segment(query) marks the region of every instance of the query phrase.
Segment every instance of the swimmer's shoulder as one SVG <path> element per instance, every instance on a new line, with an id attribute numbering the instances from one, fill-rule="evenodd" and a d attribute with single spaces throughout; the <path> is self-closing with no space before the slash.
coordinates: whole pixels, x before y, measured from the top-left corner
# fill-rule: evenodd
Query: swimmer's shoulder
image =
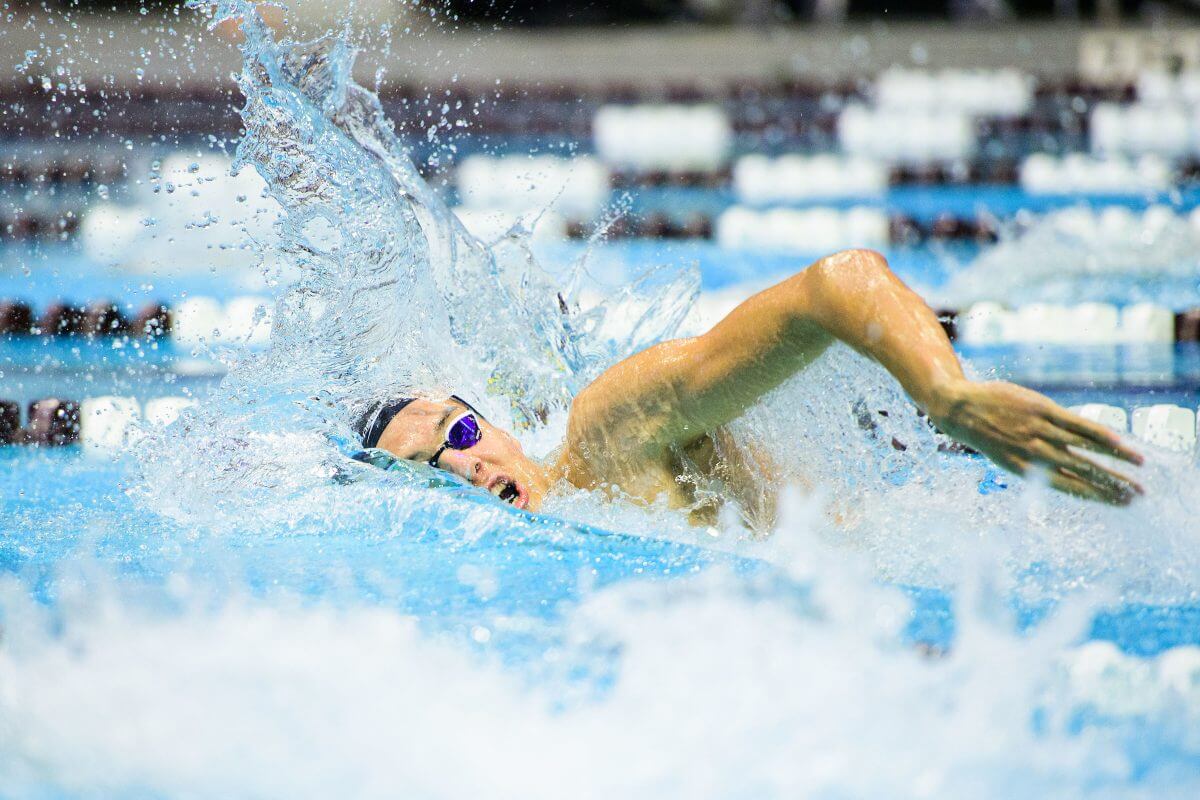
<path id="1" fill-rule="evenodd" d="M 569 412 L 565 442 L 566 456 L 593 465 L 635 465 L 640 463 L 665 461 L 668 455 L 668 444 L 662 436 L 663 418 L 669 412 L 652 404 L 641 403 L 617 391 L 615 386 L 597 381 L 587 387 L 575 397 Z"/>
<path id="2" fill-rule="evenodd" d="M 594 489 L 610 486 L 636 497 L 652 498 L 662 491 L 661 483 L 671 475 L 669 450 L 654 441 L 653 422 L 646 419 L 636 407 L 610 403 L 608 398 L 592 392 L 590 386 L 576 397 L 569 412 L 566 435 L 562 448 L 556 455 L 555 471 L 577 488 Z"/>

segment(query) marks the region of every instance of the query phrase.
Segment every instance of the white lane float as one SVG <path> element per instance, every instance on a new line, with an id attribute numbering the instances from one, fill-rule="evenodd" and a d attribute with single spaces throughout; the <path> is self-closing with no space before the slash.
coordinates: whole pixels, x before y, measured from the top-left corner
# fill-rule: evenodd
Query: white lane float
<path id="1" fill-rule="evenodd" d="M 1073 153 L 1060 156 L 1042 153 L 1035 153 L 1028 156 L 1019 166 L 1019 181 L 1023 189 L 1033 194 L 1140 194 L 1148 192 L 1163 192 L 1170 189 L 1174 180 L 1172 167 L 1167 160 L 1157 155 L 1144 155 L 1134 159 L 1121 154 L 1110 154 L 1099 156 L 1081 153 Z"/>
<path id="2" fill-rule="evenodd" d="M 776 249 L 808 255 L 822 254 L 852 247 L 886 247 L 889 239 L 889 220 L 883 209 L 867 206 L 840 209 L 828 207 L 754 209 L 736 205 L 727 209 L 718 217 L 715 227 L 715 237 L 719 246 L 730 249 Z"/>
<path id="3" fill-rule="evenodd" d="M 839 142 L 843 151 L 851 156 L 871 158 L 890 163 L 918 164 L 959 161 L 973 156 L 978 145 L 973 119 L 966 111 L 940 109 L 872 108 L 859 104 L 851 104 L 840 113 L 837 123 Z"/>
<path id="4" fill-rule="evenodd" d="M 209 297 L 189 297 L 176 307 L 173 321 L 172 338 L 181 345 L 197 345 L 218 340 L 224 320 L 224 312 L 222 306 L 216 299 Z"/>
<path id="5" fill-rule="evenodd" d="M 1190 409 L 1167 404 L 1161 404 L 1134 409 L 1132 417 L 1132 433 L 1138 438 L 1152 445 L 1173 451 L 1186 452 L 1194 450 L 1197 440 L 1196 413 Z"/>
<path id="6" fill-rule="evenodd" d="M 870 197 L 882 195 L 888 187 L 889 176 L 887 166 L 878 160 L 860 157 L 849 157 L 827 154 L 811 155 L 788 154 L 774 158 L 754 153 L 738 159 L 733 168 L 733 188 L 740 201 L 753 205 L 793 201 L 817 197 Z"/>
<path id="7" fill-rule="evenodd" d="M 1020 343 L 1028 344 L 1039 343 L 1071 345 L 1164 344 L 1175 342 L 1175 314 L 1170 309 L 1150 303 L 1140 303 L 1119 309 L 1107 303 L 1086 303 L 1070 306 L 1041 303 L 1032 303 L 1013 310 L 991 301 L 982 301 L 969 306 L 958 318 L 959 340 L 966 344 L 985 345 Z"/>
<path id="8" fill-rule="evenodd" d="M 112 395 L 85 399 L 80 405 L 79 418 L 79 439 L 86 452 L 97 453 L 107 452 L 119 449 L 126 445 L 133 427 L 141 417 L 141 409 L 137 399 Z"/>
<path id="9" fill-rule="evenodd" d="M 595 157 L 583 156 L 568 158 L 553 156 L 504 155 L 500 156 L 473 155 L 464 159 L 456 170 L 456 183 L 462 205 L 472 210 L 498 210 L 521 214 L 531 211 L 551 209 L 568 219 L 591 220 L 601 211 L 610 194 L 610 173 L 608 167 Z"/>
<path id="10" fill-rule="evenodd" d="M 1106 404 L 1091 403 L 1078 406 L 1071 407 L 1070 410 L 1087 420 L 1103 425 L 1119 433 L 1127 433 L 1129 429 L 1128 416 L 1124 409 Z"/>
<path id="11" fill-rule="evenodd" d="M 1197 152 L 1196 136 L 1199 131 L 1194 117 L 1187 109 L 1177 106 L 1161 106 L 1143 103 L 1123 105 L 1115 103 L 1100 103 L 1092 110 L 1089 121 L 1090 147 L 1094 153 L 1132 155 L 1153 154 L 1168 158 L 1177 158 Z"/>
<path id="12" fill-rule="evenodd" d="M 1106 303 L 1084 303 L 1079 305 L 1067 308 L 1067 326 L 1069 334 L 1066 339 L 1086 344 L 1108 344 L 1121 339 L 1120 312 L 1117 307 Z"/>
<path id="13" fill-rule="evenodd" d="M 146 215 L 139 208 L 108 202 L 102 202 L 91 206 L 83 217 L 80 227 L 81 244 L 84 251 L 89 257 L 106 266 L 121 264 L 143 232 L 144 226 L 141 220 Z"/>
<path id="14" fill-rule="evenodd" d="M 972 305 L 958 317 L 958 338 L 962 343 L 974 345 L 993 345 L 1011 342 L 1011 336 L 1015 336 L 1015 314 L 999 303 L 988 301 L 981 301 Z"/>
<path id="15" fill-rule="evenodd" d="M 1121 340 L 1128 343 L 1172 343 L 1175 339 L 1175 315 L 1170 309 L 1150 303 L 1140 303 L 1122 308 L 1120 318 Z"/>
<path id="16" fill-rule="evenodd" d="M 659 170 L 670 172 L 709 172 L 721 169 L 728 161 L 733 143 L 733 128 L 728 116 L 720 106 L 709 104 L 685 105 L 648 105 L 605 105 L 597 111 L 593 120 L 593 134 L 596 151 L 604 162 L 617 168 L 648 171 Z"/>
<path id="17" fill-rule="evenodd" d="M 104 264 L 116 264 L 131 270 L 169 275 L 213 269 L 228 270 L 245 275 L 257 262 L 250 250 L 252 241 L 266 246 L 276 240 L 275 223 L 283 212 L 278 203 L 265 192 L 266 184 L 253 167 L 247 166 L 235 173 L 231 157 L 217 152 L 175 152 L 154 163 L 149 180 L 136 182 L 129 204 L 102 203 L 88 210 L 81 223 L 83 252 Z"/>
<path id="18" fill-rule="evenodd" d="M 240 343 L 252 346 L 263 346 L 269 341 L 273 303 L 269 298 L 256 296 L 239 296 L 224 304 L 211 297 L 189 297 L 176 308 L 172 331 L 173 341 L 185 346 Z"/>
<path id="19" fill-rule="evenodd" d="M 185 410 L 198 404 L 197 399 L 175 396 L 150 399 L 145 403 L 144 416 L 148 425 L 157 428 L 164 428 L 175 422 Z"/>
<path id="20" fill-rule="evenodd" d="M 1064 306 L 1045 303 L 1034 303 L 1018 307 L 1012 321 L 1013 325 L 1009 332 L 1010 341 L 1025 343 L 1063 343 L 1071 340 L 1075 333 L 1071 327 L 1071 315 Z"/>
<path id="21" fill-rule="evenodd" d="M 146 402 L 144 410 L 136 398 L 123 396 L 99 396 L 85 399 L 80 403 L 79 416 L 79 441 L 84 452 L 91 455 L 109 454 L 122 449 L 139 439 L 144 432 L 143 423 L 150 428 L 163 428 L 174 422 L 184 410 L 198 404 L 195 399 L 177 396 L 155 398 Z"/>
<path id="22" fill-rule="evenodd" d="M 243 342 L 251 346 L 261 346 L 269 343 L 272 321 L 273 302 L 268 298 L 256 296 L 243 296 L 234 298 L 225 305 L 222 329 L 225 341 L 234 341 Z"/>
<path id="23" fill-rule="evenodd" d="M 1176 73 L 1168 72 L 1162 69 L 1149 69 L 1141 71 L 1137 76 L 1135 83 L 1138 101 L 1149 106 L 1184 107 L 1194 110 L 1200 107 L 1200 71 L 1193 68 Z"/>
<path id="24" fill-rule="evenodd" d="M 186 409 L 197 406 L 197 399 L 179 396 L 160 397 L 148 400 L 142 408 L 134 397 L 99 396 L 82 400 L 79 409 L 79 440 L 86 452 L 105 453 L 120 449 L 138 438 L 142 420 L 147 428 L 162 428 L 174 423 Z M 1182 452 L 1192 451 L 1197 446 L 1197 414 L 1191 409 L 1170 405 L 1158 405 L 1133 409 L 1132 421 L 1122 408 L 1104 404 L 1086 404 L 1070 408 L 1076 414 L 1122 433 L 1132 432 L 1135 437 L 1155 446 Z M 702 294 L 681 327 L 689 335 L 703 332 L 756 290 L 744 284 Z"/>
<path id="25" fill-rule="evenodd" d="M 873 93 L 876 104 L 883 108 L 908 109 L 947 109 L 978 116 L 1020 116 L 1030 111 L 1034 97 L 1034 80 L 1032 76 L 1014 69 L 946 69 L 938 71 L 915 69 L 891 68 L 879 74 L 875 80 Z"/>

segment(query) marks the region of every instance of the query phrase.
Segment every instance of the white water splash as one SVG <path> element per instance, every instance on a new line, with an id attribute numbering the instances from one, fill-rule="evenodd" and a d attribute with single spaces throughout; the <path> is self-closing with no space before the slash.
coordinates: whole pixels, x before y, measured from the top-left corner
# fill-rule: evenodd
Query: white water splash
<path id="1" fill-rule="evenodd" d="M 1033 222 L 1027 229 L 1009 234 L 951 277 L 945 286 L 932 292 L 938 303 L 958 307 L 985 300 L 1017 304 L 1033 301 L 1075 303 L 1090 301 L 1128 303 L 1151 301 L 1177 309 L 1200 303 L 1200 231 L 1195 222 L 1159 205 L 1139 214 L 1121 207 L 1108 208 L 1098 214 L 1083 206 L 1054 211 Z"/>
<path id="2" fill-rule="evenodd" d="M 967 588 L 956 647 L 949 657 L 927 658 L 897 640 L 910 604 L 901 593 L 875 585 L 868 566 L 819 542 L 806 522 L 815 510 L 792 502 L 781 531 L 810 590 L 806 601 L 717 572 L 687 581 L 639 583 L 598 591 L 568 616 L 565 643 L 554 657 L 584 665 L 620 653 L 610 685 L 595 696 L 580 697 L 559 681 L 528 684 L 489 657 L 429 638 L 414 620 L 382 608 L 315 606 L 279 597 L 270 603 L 234 597 L 214 603 L 180 588 L 177 612 L 148 612 L 91 584 L 68 595 L 59 624 L 25 599 L 24 587 L 6 586 L 0 601 L 11 621 L 0 659 L 0 788 L 11 797 L 42 791 L 179 796 L 406 797 L 767 797 L 1182 797 L 1198 788 L 1186 771 L 1200 754 L 1200 742 L 1180 736 L 1197 719 L 1195 705 L 1147 720 L 1146 685 L 1126 681 L 1094 658 L 1082 662 L 1069 651 L 1086 619 L 1085 607 L 1066 608 L 1034 635 L 1013 637 L 985 563 Z M 1176 742 L 1147 766 L 1128 744 L 1141 738 Z M 1107 711 L 1078 730 L 1077 714 L 1098 704 Z M 1140 666 L 1117 664 L 1135 678 Z"/>

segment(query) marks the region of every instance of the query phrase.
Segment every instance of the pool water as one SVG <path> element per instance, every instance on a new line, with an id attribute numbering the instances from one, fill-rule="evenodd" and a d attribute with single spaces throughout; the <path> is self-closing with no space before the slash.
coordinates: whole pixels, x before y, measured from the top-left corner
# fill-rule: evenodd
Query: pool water
<path id="1" fill-rule="evenodd" d="M 564 785 L 576 795 L 745 796 L 745 771 L 755 775 L 754 797 L 806 793 L 865 796 L 1036 795 L 1187 796 L 1200 754 L 1190 743 L 1198 699 L 1186 685 L 1160 678 L 1158 663 L 1200 644 L 1200 604 L 1195 596 L 1194 497 L 1182 486 L 1195 472 L 1181 456 L 1155 454 L 1145 504 L 1120 512 L 1055 498 L 960 455 L 942 454 L 939 469 L 960 473 L 941 499 L 915 466 L 872 465 L 876 483 L 852 495 L 864 513 L 848 532 L 828 523 L 822 492 L 793 494 L 770 541 L 751 539 L 734 524 L 697 531 L 667 510 L 608 505 L 590 496 L 564 495 L 541 517 L 514 511 L 480 492 L 434 480 L 431 470 L 389 474 L 351 461 L 335 447 L 283 432 L 262 442 L 238 441 L 255 486 L 216 495 L 180 461 L 211 469 L 206 440 L 155 440 L 120 454 L 13 447 L 0 451 L 5 536 L 0 540 L 5 646 L 0 657 L 3 787 L 12 796 L 279 794 L 389 796 L 398 784 L 428 795 L 556 796 Z M 871 464 L 871 444 L 847 421 L 838 439 Z M 159 375 L 133 379 L 142 395 L 177 389 Z M 75 392 L 90 386 L 85 366 L 55 376 Z M 838 764 L 849 753 L 879 766 L 867 774 Z M 1143 399 L 1112 387 L 1103 398 L 1127 406 Z M 226 403 L 214 378 L 196 395 Z M 1115 643 L 1114 651 L 1080 650 L 1088 641 Z"/>
<path id="2" fill-rule="evenodd" d="M 389 472 L 353 461 L 348 422 L 356 403 L 395 387 L 446 386 L 467 393 L 541 458 L 556 446 L 570 395 L 616 357 L 682 329 L 697 282 L 705 291 L 761 283 L 795 268 L 794 255 L 722 253 L 710 245 L 601 243 L 546 252 L 509 239 L 488 250 L 464 234 L 373 114 L 370 95 L 347 81 L 349 54 L 337 44 L 279 45 L 250 22 L 242 82 L 248 101 L 239 158 L 260 172 L 286 216 L 270 255 L 293 259 L 297 285 L 257 286 L 278 299 L 269 348 L 26 341 L 0 342 L 4 398 L 189 395 L 200 402 L 165 430 L 139 426 L 125 449 L 0 447 L 0 795 L 15 797 L 1195 797 L 1200 784 L 1200 561 L 1196 454 L 1151 449 L 1140 473 L 1148 495 L 1126 510 L 1090 505 L 1000 473 L 979 458 L 946 452 L 886 374 L 839 347 L 736 422 L 733 433 L 763 445 L 794 477 L 771 535 L 747 529 L 733 513 L 711 528 L 692 527 L 679 512 L 560 488 L 539 515 L 525 514 L 420 465 Z M 963 352 L 975 373 L 1025 379 L 1064 402 L 1200 404 L 1200 356 L 1193 345 L 1078 350 L 1006 347 Z M 37 255 L 50 272 L 5 274 L 2 289 L 34 300 L 110 296 L 132 303 L 183 292 L 225 296 L 245 289 L 208 274 L 166 288 L 88 264 L 73 252 L 45 249 Z M 973 266 L 902 251 L 891 260 L 906 279 L 933 293 Z M 1179 289 L 1171 280 L 1142 274 L 1125 284 L 1156 298 Z M 627 292 L 588 284 L 580 263 L 618 284 L 650 275 Z M 581 312 L 581 286 L 602 299 Z"/>
<path id="3" fill-rule="evenodd" d="M 1188 737 L 1195 701 L 1177 684 L 1156 683 L 1142 665 L 1200 639 L 1200 607 L 1182 593 L 1156 603 L 1153 585 L 1110 592 L 1102 570 L 1054 575 L 1061 563 L 1005 563 L 1036 548 L 991 553 L 975 547 L 956 584 L 918 586 L 879 579 L 877 565 L 812 535 L 820 510 L 796 498 L 770 546 L 738 545 L 668 525 L 653 533 L 624 533 L 511 511 L 480 495 L 417 487 L 383 472 L 346 483 L 329 480 L 298 496 L 283 494 L 256 519 L 212 509 L 208 524 L 176 521 L 139 501 L 135 466 L 60 450 L 8 452 L 0 463 L 6 495 L 3 551 L 5 651 L 3 656 L 5 789 L 14 796 L 147 795 L 254 793 L 389 795 L 397 784 L 437 797 L 468 792 L 553 796 L 566 784 L 578 795 L 641 794 L 649 784 L 669 795 L 742 796 L 741 771 L 753 771 L 759 796 L 852 790 L 856 796 L 918 795 L 933 780 L 936 795 L 982 785 L 992 795 L 1073 793 L 1169 796 L 1198 765 Z M 1090 639 L 1114 641 L 1129 661 L 1080 666 L 1078 644 Z M 845 752 L 876 759 L 869 775 L 836 766 Z"/>

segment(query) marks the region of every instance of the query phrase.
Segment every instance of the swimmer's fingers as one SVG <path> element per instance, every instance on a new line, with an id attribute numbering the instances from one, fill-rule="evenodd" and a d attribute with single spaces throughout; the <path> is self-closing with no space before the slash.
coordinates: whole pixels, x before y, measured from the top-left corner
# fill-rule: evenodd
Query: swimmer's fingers
<path id="1" fill-rule="evenodd" d="M 1055 405 L 1045 413 L 1045 418 L 1063 433 L 1053 439 L 1061 444 L 1084 448 L 1140 466 L 1144 461 L 1143 456 L 1123 442 L 1120 436 L 1115 432 L 1098 423 L 1092 422 Z M 1072 434 L 1078 438 L 1072 439 L 1064 434 Z"/>
<path id="2" fill-rule="evenodd" d="M 1056 475 L 1065 486 L 1073 479 L 1083 480 L 1100 494 L 1096 498 L 1115 505 L 1127 505 L 1138 495 L 1144 493 L 1143 487 L 1131 478 L 1101 465 L 1082 455 L 1045 441 L 1039 441 L 1030 449 L 1037 459 L 1054 470 L 1051 474 L 1051 482 L 1054 486 Z M 1070 474 L 1063 476 L 1064 471 Z"/>
<path id="3" fill-rule="evenodd" d="M 1042 439 L 1058 446 L 1075 448 L 1115 458 L 1137 465 L 1142 464 L 1140 455 L 1117 440 L 1115 447 L 1111 438 L 1107 441 L 1100 442 L 1061 427 L 1050 421 L 1045 421 L 1039 433 Z M 1114 435 L 1109 432 L 1110 437 Z"/>
<path id="4" fill-rule="evenodd" d="M 1049 482 L 1054 489 L 1080 498 L 1102 502 L 1111 502 L 1102 491 L 1069 471 L 1060 468 L 1049 470 Z"/>
<path id="5" fill-rule="evenodd" d="M 1024 476 L 1028 469 L 1028 462 L 1023 459 L 1004 451 L 994 451 L 982 450 L 995 463 L 1007 471 L 1020 476 Z"/>

